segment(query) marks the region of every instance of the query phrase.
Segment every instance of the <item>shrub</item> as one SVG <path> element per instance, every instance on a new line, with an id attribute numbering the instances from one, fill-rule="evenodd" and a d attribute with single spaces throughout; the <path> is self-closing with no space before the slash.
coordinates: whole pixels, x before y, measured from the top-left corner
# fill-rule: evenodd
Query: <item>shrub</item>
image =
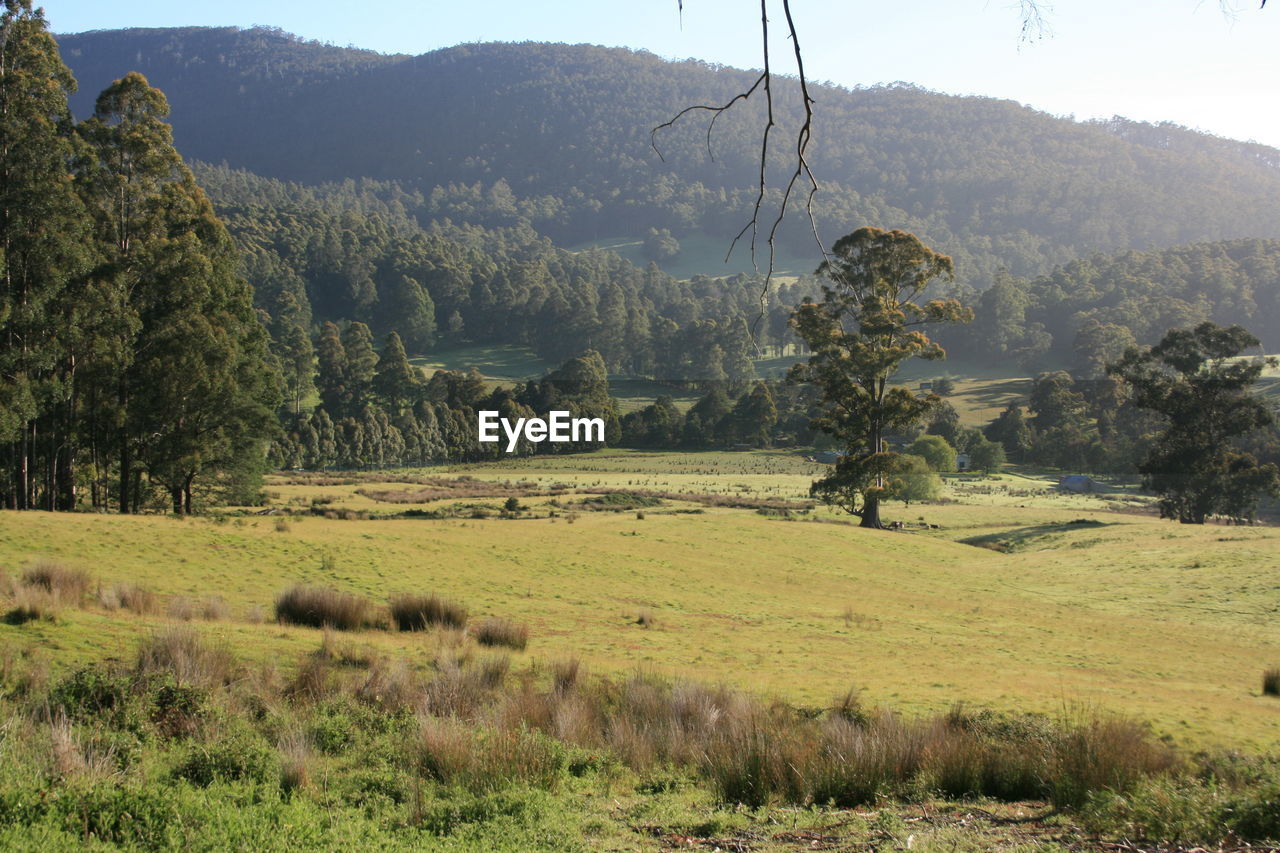
<path id="1" fill-rule="evenodd" d="M 468 615 L 466 607 L 460 603 L 431 594 L 425 595 L 400 594 L 390 597 L 389 604 L 392 620 L 400 631 L 412 631 L 423 630 L 439 625 L 460 629 L 465 627 Z"/>
<path id="2" fill-rule="evenodd" d="M 62 602 L 78 606 L 91 586 L 92 580 L 89 574 L 82 569 L 74 569 L 54 563 L 41 563 L 23 573 L 23 581 L 27 586 L 38 587 L 58 596 Z"/>
<path id="3" fill-rule="evenodd" d="M 214 742 L 192 745 L 183 759 L 173 770 L 174 777 L 187 780 L 198 786 L 206 787 L 218 781 L 242 781 L 264 783 L 279 776 L 278 756 L 261 738 L 250 730 L 236 728 Z"/>
<path id="4" fill-rule="evenodd" d="M 1263 678 L 1262 691 L 1264 695 L 1280 696 L 1280 668 L 1272 668 L 1267 670 L 1263 674 Z"/>
<path id="5" fill-rule="evenodd" d="M 165 679 L 151 694 L 150 719 L 162 736 L 173 738 L 185 737 L 194 734 L 200 724 L 206 717 L 208 712 L 207 695 L 204 689 L 189 685 L 184 685 Z"/>
<path id="6" fill-rule="evenodd" d="M 370 606 L 366 599 L 330 588 L 296 585 L 278 596 L 275 603 L 275 615 L 279 622 L 315 627 L 329 626 L 339 630 L 356 630 L 364 625 Z"/>
<path id="7" fill-rule="evenodd" d="M 99 666 L 88 666 L 74 671 L 54 684 L 47 696 L 47 712 L 53 720 L 61 717 L 74 721 L 92 720 L 122 731 L 141 732 L 145 725 L 145 719 L 128 678 Z"/>
<path id="8" fill-rule="evenodd" d="M 526 648 L 529 636 L 528 626 L 524 624 L 518 624 L 504 619 L 492 618 L 484 621 L 473 630 L 473 636 L 477 643 L 487 646 L 503 646 L 522 651 Z"/>

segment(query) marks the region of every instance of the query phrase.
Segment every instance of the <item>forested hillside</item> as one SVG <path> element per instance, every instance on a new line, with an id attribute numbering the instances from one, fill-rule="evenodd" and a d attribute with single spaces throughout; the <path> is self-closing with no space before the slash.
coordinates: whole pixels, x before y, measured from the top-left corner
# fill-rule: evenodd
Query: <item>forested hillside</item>
<path id="1" fill-rule="evenodd" d="M 398 181 L 412 198 L 403 210 L 420 221 L 445 218 L 492 228 L 529 226 L 561 245 L 668 229 L 673 240 L 700 232 L 728 238 L 742 226 L 755 190 L 759 104 L 736 109 L 718 124 L 710 158 L 701 123 L 690 121 L 658 135 L 665 161 L 650 148 L 649 130 L 689 104 L 719 102 L 750 84 L 751 73 L 693 62 L 674 63 L 626 50 L 528 43 L 463 45 L 415 57 L 388 56 L 300 41 L 278 30 L 190 29 L 97 32 L 60 37 L 63 54 L 88 94 L 132 68 L 144 72 L 172 101 L 176 143 L 187 158 L 227 164 L 267 176 L 309 183 L 364 177 Z M 828 241 L 861 224 L 907 228 L 956 258 L 961 280 L 985 290 L 1001 267 L 1018 276 L 1034 276 L 1093 252 L 1246 237 L 1280 237 L 1280 152 L 1171 127 L 1126 122 L 1077 123 L 990 98 L 957 97 L 897 85 L 855 90 L 821 87 L 812 163 L 824 186 L 817 205 L 819 229 Z M 796 252 L 813 251 L 806 225 L 795 216 L 783 239 Z M 795 121 L 794 104 L 781 105 L 783 128 Z M 77 116 L 88 114 L 87 94 L 72 100 Z M 786 133 L 778 133 L 779 155 L 785 155 Z"/>
<path id="2" fill-rule="evenodd" d="M 951 336 L 962 351 L 990 360 L 1017 358 L 1028 368 L 1069 367 L 1089 375 L 1100 375 L 1105 362 L 1118 359 L 1127 346 L 1155 344 L 1170 328 L 1190 327 L 1207 319 L 1223 325 L 1242 324 L 1255 332 L 1269 353 L 1280 347 L 1280 240 L 1243 239 L 1181 246 L 1159 251 L 1132 251 L 1082 258 L 1028 282 L 1003 276 L 977 300 L 975 323 Z"/>

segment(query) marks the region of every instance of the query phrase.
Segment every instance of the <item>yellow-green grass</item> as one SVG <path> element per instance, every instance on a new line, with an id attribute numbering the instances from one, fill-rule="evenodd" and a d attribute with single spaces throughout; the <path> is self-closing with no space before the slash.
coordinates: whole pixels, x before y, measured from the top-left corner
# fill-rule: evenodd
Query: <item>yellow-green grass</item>
<path id="1" fill-rule="evenodd" d="M 1110 511 L 1100 498 L 1038 494 L 1046 480 L 1007 478 L 1008 493 L 966 494 L 953 482 L 950 496 L 964 502 L 886 510 L 889 519 L 925 519 L 940 527 L 912 532 L 866 532 L 819 510 L 826 523 L 779 521 L 743 509 L 676 513 L 674 504 L 636 514 L 578 512 L 575 518 L 344 521 L 313 517 L 290 519 L 284 531 L 268 516 L 216 523 L 208 519 L 0 513 L 0 563 L 13 576 L 40 558 L 86 568 L 105 581 L 130 580 L 166 596 L 223 596 L 233 617 L 205 627 L 252 660 L 292 660 L 319 644 L 319 631 L 242 621 L 252 606 L 269 611 L 275 595 L 294 582 L 328 584 L 384 602 L 391 592 L 435 592 L 467 603 L 474 621 L 491 615 L 529 623 L 533 632 L 527 657 L 547 660 L 576 655 L 597 672 L 649 669 L 750 688 L 816 706 L 857 685 L 866 701 L 916 711 L 944 709 L 955 701 L 1004 709 L 1052 711 L 1080 702 L 1150 718 L 1160 731 L 1188 744 L 1272 748 L 1280 744 L 1280 702 L 1260 694 L 1261 672 L 1279 663 L 1280 533 L 1275 528 L 1183 527 L 1142 514 Z M 692 486 L 710 475 L 686 470 L 694 462 L 719 473 L 720 489 L 730 493 L 743 478 L 785 495 L 797 491 L 803 470 L 767 473 L 781 454 L 615 454 L 533 461 L 542 467 L 472 466 L 469 472 L 518 481 L 532 473 L 564 479 L 576 460 L 580 484 L 615 485 L 639 479 L 630 468 L 648 467 L 649 488 Z M 61 622 L 0 625 L 0 646 L 45 649 L 55 665 L 131 654 L 138 635 L 167 620 L 90 608 L 64 611 Z M 349 641 L 428 662 L 440 640 L 431 636 L 366 630 Z M 984 537 L 1007 554 L 960 542 Z M 642 610 L 654 617 L 651 628 L 634 624 Z"/>

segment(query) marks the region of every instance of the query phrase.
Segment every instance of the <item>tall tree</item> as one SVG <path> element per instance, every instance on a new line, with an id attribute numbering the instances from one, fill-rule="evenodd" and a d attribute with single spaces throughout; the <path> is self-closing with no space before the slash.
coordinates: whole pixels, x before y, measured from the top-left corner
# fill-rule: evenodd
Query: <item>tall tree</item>
<path id="1" fill-rule="evenodd" d="M 112 84 L 99 97 L 93 118 L 83 125 L 83 135 L 92 147 L 92 156 L 83 167 L 84 185 L 94 208 L 106 259 L 98 274 L 113 290 L 111 303 L 120 314 L 114 325 L 130 356 L 115 374 L 120 510 L 127 513 L 140 508 L 142 473 L 168 490 L 175 513 L 191 513 L 193 484 L 198 476 L 210 471 L 249 470 L 261 463 L 262 444 L 274 427 L 273 409 L 279 404 L 279 378 L 270 364 L 266 333 L 253 310 L 251 288 L 235 273 L 240 260 L 229 235 L 172 145 L 165 97 L 135 71 Z"/>
<path id="2" fill-rule="evenodd" d="M 0 20 L 0 442 L 5 448 L 7 474 L 0 489 L 9 508 L 34 506 L 37 486 L 33 464 L 41 443 L 49 447 L 48 481 L 61 472 L 64 483 L 45 482 L 47 498 L 71 490 L 69 431 L 74 398 L 68 393 L 74 365 L 68 362 L 67 336 L 75 330 L 63 328 L 66 290 L 85 267 L 83 212 L 72 185 L 73 130 L 66 100 L 76 84 L 60 57 L 41 10 L 33 10 L 30 0 L 5 0 Z M 47 420 L 48 443 L 36 424 L 40 413 L 57 412 Z"/>
<path id="3" fill-rule="evenodd" d="M 419 375 L 408 361 L 405 350 L 399 335 L 393 331 L 388 335 L 382 351 L 379 357 L 373 382 L 373 386 L 379 397 L 394 415 L 406 408 L 411 407 L 416 400 L 421 384 Z"/>
<path id="4" fill-rule="evenodd" d="M 1157 345 L 1146 350 L 1130 349 L 1121 361 L 1108 369 L 1132 385 L 1136 405 L 1161 413 L 1169 421 L 1140 468 L 1147 488 L 1159 493 L 1161 517 L 1202 525 L 1213 514 L 1238 519 L 1251 519 L 1261 495 L 1280 496 L 1280 470 L 1273 464 L 1260 465 L 1254 456 L 1237 448 L 1238 440 L 1274 423 L 1269 408 L 1248 392 L 1265 367 L 1278 363 L 1272 358 L 1239 358 L 1240 354 L 1259 345 L 1259 340 L 1239 325 L 1223 328 L 1207 321 L 1191 329 L 1172 329 Z"/>
<path id="5" fill-rule="evenodd" d="M 927 287 L 936 279 L 953 279 L 952 259 L 930 249 L 911 233 L 864 227 L 834 243 L 830 259 L 819 267 L 818 273 L 832 283 L 823 287 L 823 302 L 802 304 L 793 315 L 793 327 L 812 352 L 809 362 L 792 367 L 791 380 L 812 382 L 820 388 L 824 410 L 813 426 L 832 435 L 848 449 L 829 475 L 812 484 L 811 493 L 859 517 L 862 527 L 881 528 L 880 503 L 894 494 L 897 455 L 885 447 L 886 433 L 913 425 L 929 412 L 935 398 L 917 398 L 907 387 L 890 385 L 891 376 L 906 359 L 917 357 L 932 360 L 945 358 L 944 349 L 920 329 L 929 324 L 971 321 L 973 312 L 953 300 L 925 300 Z"/>

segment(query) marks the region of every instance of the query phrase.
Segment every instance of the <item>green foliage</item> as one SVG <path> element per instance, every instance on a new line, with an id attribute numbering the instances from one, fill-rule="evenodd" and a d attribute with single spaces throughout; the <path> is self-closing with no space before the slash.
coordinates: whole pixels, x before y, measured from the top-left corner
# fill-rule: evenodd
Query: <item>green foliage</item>
<path id="1" fill-rule="evenodd" d="M 239 781 L 263 784 L 278 778 L 279 762 L 276 752 L 255 731 L 239 726 L 221 731 L 217 740 L 209 743 L 192 743 L 173 771 L 174 778 L 188 781 L 198 786 L 206 787 L 220 781 L 227 782 Z"/>
<path id="2" fill-rule="evenodd" d="M 892 476 L 894 496 L 908 505 L 913 502 L 925 502 L 937 499 L 941 492 L 942 482 L 926 458 L 909 451 L 899 455 Z"/>
<path id="3" fill-rule="evenodd" d="M 936 472 L 954 472 L 956 468 L 956 451 L 944 438 L 938 435 L 925 435 L 918 438 L 907 448 L 906 453 L 911 454 L 924 459 L 928 465 L 929 469 Z"/>
<path id="4" fill-rule="evenodd" d="M 1237 359 L 1244 350 L 1258 346 L 1258 340 L 1239 325 L 1224 329 L 1206 321 L 1193 329 L 1171 330 L 1156 347 L 1143 351 L 1131 348 L 1111 371 L 1132 385 L 1135 405 L 1163 414 L 1168 423 L 1140 468 L 1146 487 L 1160 494 L 1161 517 L 1175 518 L 1184 523 L 1203 523 L 1212 514 L 1237 519 L 1251 519 L 1260 496 L 1280 494 L 1280 470 L 1272 463 L 1261 465 L 1253 455 L 1235 448 L 1232 443 L 1273 424 L 1274 418 L 1265 404 L 1247 393 L 1265 366 L 1274 366 L 1275 359 Z"/>
<path id="5" fill-rule="evenodd" d="M 980 437 L 975 441 L 970 443 L 967 451 L 970 456 L 970 468 L 988 475 L 1001 469 L 1007 461 L 1004 446 L 1000 443 L 988 440 L 984 437 Z"/>
<path id="6" fill-rule="evenodd" d="M 752 85 L 753 73 L 692 62 L 670 63 L 649 54 L 581 45 L 467 44 L 416 57 L 391 56 L 304 42 L 275 30 L 137 29 L 63 37 L 79 77 L 99 88 L 146 55 L 148 73 L 173 97 L 187 156 L 212 163 L 226 161 L 263 175 L 314 184 L 364 176 L 400 181 L 395 200 L 414 217 L 514 231 L 532 228 L 566 246 L 623 233 L 638 241 L 666 228 L 679 240 L 737 233 L 756 191 L 762 107 L 749 103 L 720 118 L 713 137 L 715 159 L 706 157 L 705 123 L 685 122 L 657 137 L 664 160 L 649 152 L 649 128 L 689 104 L 721 102 Z M 1090 252 L 1250 234 L 1278 237 L 1280 185 L 1268 147 L 1225 140 L 1168 124 L 1154 125 L 1118 119 L 1080 124 L 997 99 L 949 96 L 902 84 L 858 88 L 814 87 L 827 130 L 815 137 L 810 162 L 826 183 L 815 202 L 818 223 L 898 223 L 954 257 L 979 288 L 995 280 L 1001 267 L 1018 276 L 1035 276 Z M 808 225 L 798 219 L 784 223 L 779 239 L 794 251 L 813 252 Z M 775 104 L 779 126 L 794 127 L 800 104 Z M 584 115 L 598 117 L 591 135 L 580 133 Z M 786 176 L 769 174 L 768 185 L 779 188 Z M 828 246 L 840 233 L 823 230 Z M 1074 328 L 1060 342 L 1069 349 Z"/>

